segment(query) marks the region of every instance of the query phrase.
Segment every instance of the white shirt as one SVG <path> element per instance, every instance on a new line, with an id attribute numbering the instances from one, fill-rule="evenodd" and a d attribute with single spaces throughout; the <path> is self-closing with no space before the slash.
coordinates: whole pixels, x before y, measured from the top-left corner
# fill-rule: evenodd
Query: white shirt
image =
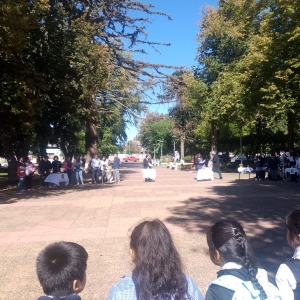
<path id="1" fill-rule="evenodd" d="M 229 263 L 225 263 L 222 267 L 221 269 L 223 270 L 228 269 L 241 269 L 242 267 L 243 266 L 233 262 L 227 262 Z"/>
<path id="2" fill-rule="evenodd" d="M 107 158 L 105 161 L 101 160 L 101 167 L 100 165 L 101 170 L 107 170 L 108 168 L 108 162 L 109 162 Z M 105 166 L 107 167 L 104 167 Z"/>
<path id="3" fill-rule="evenodd" d="M 279 289 L 283 296 L 282 299 L 285 300 L 294 300 L 294 295 L 293 290 L 296 289 L 297 283 L 295 278 L 292 272 L 286 264 L 281 264 L 277 272 L 275 277 L 277 285 Z M 295 259 L 300 259 L 300 246 L 298 246 L 295 250 L 294 254 L 292 258 Z"/>

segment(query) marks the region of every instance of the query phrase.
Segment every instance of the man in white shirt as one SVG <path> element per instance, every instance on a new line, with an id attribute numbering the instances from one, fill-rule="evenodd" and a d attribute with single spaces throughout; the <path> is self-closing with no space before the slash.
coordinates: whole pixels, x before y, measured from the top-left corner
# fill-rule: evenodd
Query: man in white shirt
<path id="1" fill-rule="evenodd" d="M 97 154 L 95 154 L 93 159 L 91 160 L 92 176 L 92 184 L 96 183 L 95 182 L 99 183 L 100 168 L 101 164 L 101 160 L 99 159 Z"/>

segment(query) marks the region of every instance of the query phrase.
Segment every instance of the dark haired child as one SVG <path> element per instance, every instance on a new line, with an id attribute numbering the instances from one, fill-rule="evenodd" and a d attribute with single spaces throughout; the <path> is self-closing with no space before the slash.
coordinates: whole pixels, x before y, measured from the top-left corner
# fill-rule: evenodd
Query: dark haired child
<path id="1" fill-rule="evenodd" d="M 207 234 L 207 242 L 209 247 L 210 257 L 212 261 L 215 265 L 221 266 L 221 269 L 218 273 L 218 278 L 208 285 L 205 300 L 257 299 L 282 299 L 280 292 L 275 285 L 275 281 L 270 278 L 265 270 L 258 268 L 254 260 L 251 247 L 247 240 L 246 235 L 242 227 L 238 222 L 231 220 L 224 220 L 216 223 L 212 226 Z"/>
<path id="2" fill-rule="evenodd" d="M 156 219 L 152 221 L 145 221 L 136 226 L 132 232 L 130 239 L 130 251 L 134 267 L 132 275 L 123 276 L 122 280 L 111 288 L 108 300 L 148 300 L 153 299 L 200 300 L 204 299 L 195 282 L 189 277 L 183 273 L 181 260 L 173 242 L 170 233 L 164 224 L 160 220 Z"/>
<path id="3" fill-rule="evenodd" d="M 48 296 L 42 296 L 37 299 L 39 300 L 80 300 L 81 298 L 77 294 L 83 291 L 86 283 L 86 271 L 88 254 L 82 246 L 78 244 L 70 242 L 59 242 L 48 245 L 38 256 L 36 265 L 38 278 L 42 287 L 44 292 Z"/>
<path id="4" fill-rule="evenodd" d="M 292 260 L 286 262 L 280 265 L 276 275 L 276 282 L 279 289 L 282 293 L 284 295 L 283 299 L 294 300 L 300 299 L 300 208 L 291 213 L 286 217 L 287 239 L 289 245 L 295 250 L 293 255 Z"/>

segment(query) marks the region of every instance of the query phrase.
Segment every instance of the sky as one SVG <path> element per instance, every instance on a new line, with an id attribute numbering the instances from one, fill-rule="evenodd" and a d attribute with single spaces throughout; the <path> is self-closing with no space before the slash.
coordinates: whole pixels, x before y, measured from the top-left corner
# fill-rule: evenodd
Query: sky
<path id="1" fill-rule="evenodd" d="M 171 43 L 171 46 L 158 46 L 159 54 L 149 47 L 145 49 L 149 54 L 138 57 L 148 62 L 153 63 L 160 63 L 166 65 L 191 67 L 196 65 L 195 56 L 196 58 L 197 45 L 198 45 L 196 40 L 199 29 L 197 23 L 201 18 L 202 11 L 205 5 L 217 6 L 217 0 L 140 0 L 144 3 L 151 3 L 156 7 L 152 10 L 163 12 L 169 14 L 173 20 L 169 21 L 166 17 L 158 15 L 147 15 L 152 22 L 152 24 L 146 24 L 146 31 L 148 34 L 147 40 L 151 41 L 167 43 Z M 167 113 L 169 106 L 167 105 L 153 105 L 148 108 L 151 112 Z M 128 140 L 132 140 L 137 135 L 138 131 L 136 127 L 128 127 L 127 131 Z M 175 70 L 169 70 L 171 73 Z"/>

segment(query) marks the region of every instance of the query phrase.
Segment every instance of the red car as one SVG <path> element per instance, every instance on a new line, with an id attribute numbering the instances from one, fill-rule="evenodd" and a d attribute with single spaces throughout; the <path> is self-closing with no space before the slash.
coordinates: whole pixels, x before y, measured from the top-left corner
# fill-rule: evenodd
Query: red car
<path id="1" fill-rule="evenodd" d="M 127 157 L 123 158 L 123 161 L 126 162 L 130 161 L 134 162 L 138 162 L 140 160 L 136 157 L 130 156 L 132 157 Z"/>

